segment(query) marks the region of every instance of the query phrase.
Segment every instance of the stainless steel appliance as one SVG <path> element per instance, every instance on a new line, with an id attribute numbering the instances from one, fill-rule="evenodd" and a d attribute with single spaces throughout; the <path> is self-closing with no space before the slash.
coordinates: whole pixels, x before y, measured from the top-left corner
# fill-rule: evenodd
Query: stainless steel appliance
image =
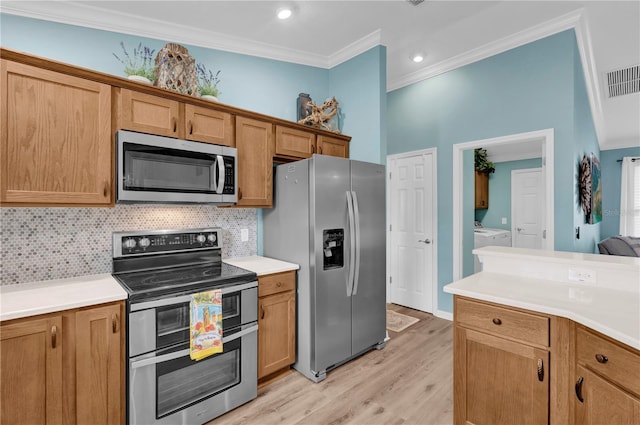
<path id="1" fill-rule="evenodd" d="M 116 133 L 116 170 L 117 202 L 193 203 L 212 203 L 220 205 L 230 205 L 237 202 L 237 152 L 235 148 L 121 130 Z"/>
<path id="2" fill-rule="evenodd" d="M 297 302 L 297 354 L 294 368 L 315 382 L 325 379 L 327 371 L 373 348 L 382 348 L 386 337 L 385 192 L 384 167 L 380 165 L 315 154 L 311 159 L 281 165 L 276 168 L 274 209 L 263 211 L 264 255 L 299 264 Z"/>
<path id="3" fill-rule="evenodd" d="M 127 380 L 128 424 L 202 424 L 256 397 L 257 389 L 257 275 L 253 273 L 221 262 L 221 228 L 170 231 L 118 232 L 113 234 L 113 274 L 128 293 L 127 310 L 128 343 L 127 348 L 128 375 Z M 189 354 L 189 304 L 192 294 L 218 288 L 222 290 L 223 338 L 223 352 L 198 361 L 191 361 Z"/>

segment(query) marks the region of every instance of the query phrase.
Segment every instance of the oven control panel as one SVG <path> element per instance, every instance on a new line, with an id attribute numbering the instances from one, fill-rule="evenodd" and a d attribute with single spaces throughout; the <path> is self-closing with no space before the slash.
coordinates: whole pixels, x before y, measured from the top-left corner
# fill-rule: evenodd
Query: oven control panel
<path id="1" fill-rule="evenodd" d="M 114 258 L 135 255 L 142 255 L 146 254 L 174 252 L 221 248 L 222 244 L 221 237 L 223 231 L 219 228 L 209 228 L 207 229 L 175 230 L 167 231 L 127 232 L 115 232 L 113 235 L 113 250 Z"/>

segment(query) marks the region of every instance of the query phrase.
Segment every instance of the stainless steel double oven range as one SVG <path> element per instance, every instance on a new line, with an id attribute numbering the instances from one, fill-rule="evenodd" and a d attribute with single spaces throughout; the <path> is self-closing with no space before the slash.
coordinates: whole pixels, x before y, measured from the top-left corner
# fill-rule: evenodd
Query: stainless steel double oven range
<path id="1" fill-rule="evenodd" d="M 222 230 L 217 228 L 169 231 L 119 232 L 113 234 L 113 274 L 128 293 L 127 393 L 128 423 L 133 425 L 142 424 L 202 424 L 256 397 L 257 390 L 257 276 L 253 273 L 221 262 Z M 223 338 L 223 352 L 198 361 L 191 360 L 189 354 L 190 302 L 192 294 L 218 288 L 222 290 Z"/>

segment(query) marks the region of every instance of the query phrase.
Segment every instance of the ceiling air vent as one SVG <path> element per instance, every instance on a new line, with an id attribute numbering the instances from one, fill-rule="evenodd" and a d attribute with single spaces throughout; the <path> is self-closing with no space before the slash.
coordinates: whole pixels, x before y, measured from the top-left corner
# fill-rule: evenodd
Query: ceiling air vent
<path id="1" fill-rule="evenodd" d="M 406 1 L 414 6 L 417 6 L 423 2 L 425 1 L 423 0 L 406 0 Z"/>
<path id="2" fill-rule="evenodd" d="M 636 93 L 640 93 L 640 65 L 630 67 L 614 71 L 607 73 L 607 80 L 609 96 L 610 98 L 628 94 Z"/>

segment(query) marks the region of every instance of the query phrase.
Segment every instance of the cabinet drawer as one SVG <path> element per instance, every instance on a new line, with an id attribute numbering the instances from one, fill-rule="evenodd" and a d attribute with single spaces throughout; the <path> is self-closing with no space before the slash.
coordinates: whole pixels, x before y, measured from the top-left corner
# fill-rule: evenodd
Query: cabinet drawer
<path id="1" fill-rule="evenodd" d="M 498 336 L 506 337 L 526 343 L 544 346 L 549 346 L 549 318 L 543 316 L 486 304 L 456 297 L 455 312 L 455 317 L 459 325 L 488 332 Z"/>
<path id="2" fill-rule="evenodd" d="M 624 348 L 619 345 L 589 331 L 581 327 L 577 327 L 577 360 L 581 363 L 610 380 L 630 390 L 640 396 L 640 353 L 629 350 Z"/>
<path id="3" fill-rule="evenodd" d="M 259 277 L 258 286 L 259 297 L 261 297 L 286 291 L 295 290 L 295 271 L 287 271 L 289 272 L 278 273 Z"/>

